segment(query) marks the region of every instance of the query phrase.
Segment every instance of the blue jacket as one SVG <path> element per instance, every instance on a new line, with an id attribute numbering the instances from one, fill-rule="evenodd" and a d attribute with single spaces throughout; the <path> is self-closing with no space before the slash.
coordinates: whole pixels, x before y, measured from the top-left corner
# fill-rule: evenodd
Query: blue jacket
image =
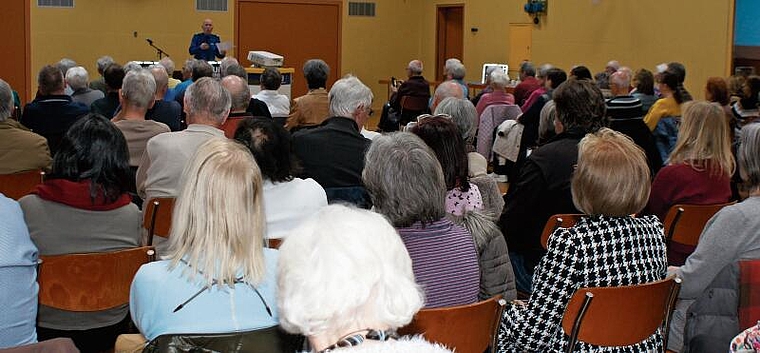
<path id="1" fill-rule="evenodd" d="M 220 37 L 214 34 L 197 33 L 193 37 L 189 49 L 189 53 L 195 57 L 193 58 L 200 60 L 213 61 L 217 57 L 222 59 L 225 55 L 220 53 L 217 44 L 220 43 Z M 209 49 L 204 50 L 200 47 L 203 42 L 209 44 Z"/>

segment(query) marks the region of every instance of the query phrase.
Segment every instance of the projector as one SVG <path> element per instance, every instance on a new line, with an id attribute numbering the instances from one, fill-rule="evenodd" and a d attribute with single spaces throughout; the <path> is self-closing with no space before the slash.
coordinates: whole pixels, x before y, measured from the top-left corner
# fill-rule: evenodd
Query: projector
<path id="1" fill-rule="evenodd" d="M 247 59 L 252 62 L 255 66 L 259 67 L 263 66 L 272 67 L 282 67 L 284 59 L 283 56 L 278 55 L 270 52 L 264 51 L 249 51 Z"/>

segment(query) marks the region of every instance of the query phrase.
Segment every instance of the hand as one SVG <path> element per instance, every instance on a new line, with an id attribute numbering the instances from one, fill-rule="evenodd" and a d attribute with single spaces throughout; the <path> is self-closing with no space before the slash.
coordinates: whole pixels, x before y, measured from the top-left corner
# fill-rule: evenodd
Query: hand
<path id="1" fill-rule="evenodd" d="M 202 43 L 200 46 L 200 47 L 202 50 L 206 50 L 209 49 L 210 45 L 209 47 L 209 44 L 205 43 Z"/>
<path id="2" fill-rule="evenodd" d="M 396 85 L 391 85 L 391 90 L 393 93 L 397 93 L 398 90 L 398 86 Z"/>

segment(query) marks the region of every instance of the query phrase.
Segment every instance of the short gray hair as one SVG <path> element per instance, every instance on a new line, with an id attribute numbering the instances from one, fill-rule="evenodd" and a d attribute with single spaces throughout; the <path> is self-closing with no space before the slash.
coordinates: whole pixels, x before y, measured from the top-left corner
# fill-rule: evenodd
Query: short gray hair
<path id="1" fill-rule="evenodd" d="M 365 166 L 362 174 L 364 183 L 372 199 L 375 210 L 388 218 L 395 227 L 407 227 L 417 222 L 430 223 L 445 217 L 445 206 L 446 184 L 441 166 L 434 152 L 416 135 L 405 131 L 381 136 L 374 139 L 365 157 Z M 415 180 L 425 182 L 409 182 Z"/>
<path id="2" fill-rule="evenodd" d="M 373 98 L 373 92 L 355 76 L 349 75 L 337 81 L 330 90 L 328 95 L 329 105 L 329 111 L 331 116 L 352 117 L 354 112 L 360 107 L 370 109 Z"/>
<path id="3" fill-rule="evenodd" d="M 12 116 L 14 108 L 14 101 L 12 89 L 8 83 L 0 78 L 0 122 L 5 121 L 8 117 Z"/>
<path id="4" fill-rule="evenodd" d="M 196 61 L 194 58 L 191 58 L 186 60 L 182 68 L 183 75 L 184 74 L 192 74 L 193 68 L 194 65 Z"/>
<path id="5" fill-rule="evenodd" d="M 330 73 L 330 69 L 326 62 L 320 59 L 310 59 L 304 64 L 303 69 L 304 76 L 307 80 L 307 84 L 310 89 L 314 89 L 322 87 L 326 87 L 326 82 Z"/>
<path id="6" fill-rule="evenodd" d="M 454 79 L 456 80 L 460 80 L 464 78 L 466 74 L 465 67 L 460 61 L 459 63 L 452 64 L 452 66 L 448 71 L 449 75 Z"/>
<path id="7" fill-rule="evenodd" d="M 74 60 L 67 58 L 62 58 L 57 64 L 56 62 L 56 67 L 61 71 L 62 75 L 66 76 L 65 75 L 69 69 L 73 68 L 73 67 L 77 66 L 77 64 Z"/>
<path id="8" fill-rule="evenodd" d="M 80 66 L 76 66 L 68 70 L 65 75 L 65 79 L 69 86 L 74 90 L 88 87 L 89 78 L 88 73 L 84 67 Z"/>
<path id="9" fill-rule="evenodd" d="M 156 83 L 153 74 L 144 69 L 140 68 L 141 69 L 134 69 L 126 73 L 122 86 L 122 95 L 128 102 L 128 104 L 138 108 L 147 108 L 151 102 L 155 101 Z"/>
<path id="10" fill-rule="evenodd" d="M 219 81 L 209 77 L 202 77 L 188 87 L 185 94 L 185 109 L 188 117 L 207 116 L 215 122 L 221 124 L 228 115 L 231 105 L 231 99 L 230 94 L 227 89 L 223 87 Z"/>
<path id="11" fill-rule="evenodd" d="M 506 87 L 509 83 L 509 79 L 507 75 L 503 71 L 499 69 L 500 70 L 493 70 L 490 74 L 491 84 L 495 87 L 502 88 Z"/>
<path id="12" fill-rule="evenodd" d="M 156 86 L 156 92 L 160 91 L 166 87 L 168 87 L 168 75 L 167 70 L 164 66 L 159 64 L 160 65 L 150 65 L 149 69 L 155 80 Z"/>
<path id="13" fill-rule="evenodd" d="M 740 175 L 750 189 L 750 190 L 760 188 L 760 124 L 754 123 L 743 127 L 740 133 L 740 144 L 737 153 L 738 160 L 740 168 Z"/>
<path id="14" fill-rule="evenodd" d="M 353 327 L 366 327 L 372 325 L 394 329 L 406 325 L 423 305 L 424 297 L 419 287 L 415 282 L 411 259 L 405 246 L 393 227 L 380 215 L 370 211 L 339 205 L 330 205 L 321 209 L 289 234 L 279 250 L 278 277 L 278 300 L 281 324 L 285 330 L 309 336 L 341 334 Z M 303 256 L 308 253 L 315 256 Z"/>
<path id="15" fill-rule="evenodd" d="M 622 71 L 618 70 L 610 76 L 609 81 L 610 84 L 614 84 L 622 88 L 628 88 L 630 85 L 631 79 L 630 75 Z"/>
<path id="16" fill-rule="evenodd" d="M 423 64 L 420 60 L 416 60 L 416 59 L 409 62 L 407 67 L 412 74 L 420 75 L 423 71 Z"/>
<path id="17" fill-rule="evenodd" d="M 96 60 L 96 62 L 98 73 L 102 75 L 107 67 L 115 63 L 114 59 L 110 56 L 102 56 Z"/>
<path id="18" fill-rule="evenodd" d="M 553 69 L 555 67 L 551 64 L 547 64 L 549 63 L 541 65 L 538 71 L 537 75 L 539 78 L 543 78 L 545 79 L 547 74 L 549 70 Z"/>
<path id="19" fill-rule="evenodd" d="M 130 72 L 131 71 L 135 70 L 142 69 L 142 66 L 136 61 L 128 61 L 123 67 L 125 74 Z"/>
<path id="20" fill-rule="evenodd" d="M 536 70 L 534 66 L 531 62 L 527 61 L 524 61 L 520 66 L 520 71 L 523 75 L 528 76 L 535 76 L 536 74 Z"/>
<path id="21" fill-rule="evenodd" d="M 461 64 L 461 62 L 459 59 L 455 58 L 450 58 L 446 60 L 444 65 L 444 69 L 448 74 L 452 68 L 457 64 Z"/>
<path id="22" fill-rule="evenodd" d="M 168 76 L 172 76 L 175 69 L 175 64 L 171 58 L 167 57 L 160 59 L 159 63 L 165 70 L 166 71 Z"/>
<path id="23" fill-rule="evenodd" d="M 239 65 L 239 63 L 237 59 L 233 57 L 227 56 L 221 60 L 219 68 L 221 73 L 225 73 L 226 74 L 228 68 L 235 65 Z"/>
<path id="24" fill-rule="evenodd" d="M 250 102 L 251 96 L 251 92 L 247 82 L 240 77 L 235 75 L 225 76 L 221 81 L 221 84 L 229 91 L 231 99 L 231 110 L 234 111 L 246 110 Z"/>
<path id="25" fill-rule="evenodd" d="M 477 117 L 477 110 L 470 100 L 453 97 L 447 97 L 439 103 L 435 110 L 434 114 L 447 114 L 451 116 L 453 121 L 459 130 L 464 141 L 468 144 L 472 144 L 475 137 Z"/>

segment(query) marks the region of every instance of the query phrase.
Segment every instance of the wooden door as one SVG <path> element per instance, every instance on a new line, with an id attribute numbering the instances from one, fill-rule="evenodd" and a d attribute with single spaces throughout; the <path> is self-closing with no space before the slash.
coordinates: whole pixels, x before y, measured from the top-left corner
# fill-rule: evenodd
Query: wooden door
<path id="1" fill-rule="evenodd" d="M 12 89 L 16 90 L 19 94 L 22 105 L 30 100 L 33 96 L 30 91 L 31 90 L 30 69 L 31 64 L 30 47 L 30 1 L 26 0 L 7 0 L 3 2 L 3 14 L 4 20 L 0 22 L 0 32 L 8 34 L 4 38 L 2 48 L 2 52 L 5 59 L 0 67 L 0 77 L 10 85 Z"/>
<path id="2" fill-rule="evenodd" d="M 436 66 L 436 76 L 435 80 L 443 80 L 443 69 L 446 59 L 451 58 L 457 58 L 464 61 L 463 55 L 464 5 L 441 5 L 437 7 L 437 24 Z"/>
<path id="3" fill-rule="evenodd" d="M 292 97 L 299 97 L 308 91 L 302 72 L 303 64 L 309 59 L 320 58 L 330 66 L 330 75 L 328 79 L 327 88 L 340 77 L 342 1 L 314 0 L 290 0 L 286 1 L 266 0 L 236 0 L 235 37 L 238 59 L 242 65 L 247 66 L 251 64 L 247 59 L 248 52 L 252 50 L 264 50 L 284 56 L 284 66 L 295 68 L 291 92 Z"/>
<path id="4" fill-rule="evenodd" d="M 509 74 L 510 78 L 517 79 L 520 65 L 523 61 L 531 61 L 532 33 L 533 24 L 510 24 L 509 31 L 509 59 L 508 63 L 510 72 Z"/>

